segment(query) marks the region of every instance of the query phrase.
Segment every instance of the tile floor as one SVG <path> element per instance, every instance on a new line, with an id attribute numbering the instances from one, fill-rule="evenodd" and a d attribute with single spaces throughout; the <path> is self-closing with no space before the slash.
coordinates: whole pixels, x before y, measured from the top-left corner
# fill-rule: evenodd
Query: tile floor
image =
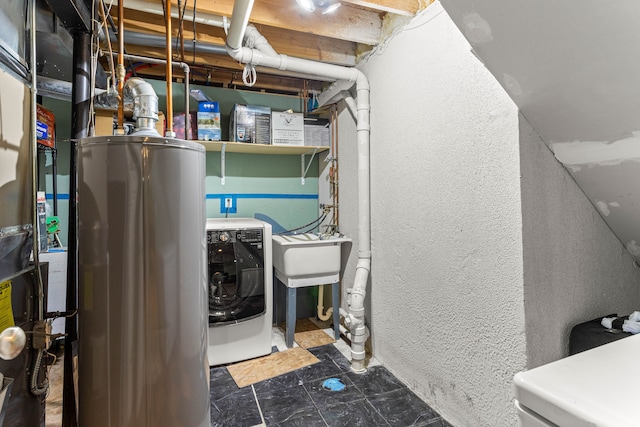
<path id="1" fill-rule="evenodd" d="M 450 427 L 448 423 L 382 366 L 374 363 L 365 374 L 356 374 L 349 371 L 349 361 L 334 344 L 329 344 L 309 349 L 321 362 L 243 388 L 238 387 L 224 366 L 211 368 L 211 427 L 293 426 L 308 427 L 345 426 L 390 426 L 394 427 L 415 426 Z M 341 391 L 327 391 L 322 384 L 328 378 L 339 378 L 346 387 Z"/>
<path id="2" fill-rule="evenodd" d="M 332 427 L 336 426 L 353 427 L 359 426 L 372 427 L 382 426 L 399 427 L 412 426 L 451 427 L 448 423 L 374 359 L 370 361 L 368 370 L 364 375 L 350 372 L 348 358 L 343 354 L 348 354 L 349 348 L 344 341 L 308 349 L 321 361 L 304 368 L 239 389 L 225 366 L 211 368 L 211 427 L 297 426 L 302 427 Z M 55 383 L 47 400 L 46 427 L 57 427 L 61 425 L 61 399 L 62 361 L 52 367 L 50 382 Z M 343 391 L 326 391 L 323 386 L 324 379 L 339 378 L 346 385 Z M 274 328 L 273 341 L 273 351 L 285 350 L 284 336 L 279 328 Z"/>

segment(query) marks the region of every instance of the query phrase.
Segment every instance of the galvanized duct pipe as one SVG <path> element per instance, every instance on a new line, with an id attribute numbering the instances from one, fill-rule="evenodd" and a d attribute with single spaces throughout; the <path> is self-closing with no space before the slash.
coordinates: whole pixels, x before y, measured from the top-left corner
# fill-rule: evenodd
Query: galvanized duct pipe
<path id="1" fill-rule="evenodd" d="M 144 0 L 127 0 L 126 3 L 127 8 L 130 9 L 152 14 L 164 16 L 164 13 L 161 2 L 152 3 Z M 198 12 L 195 18 L 195 23 L 224 28 L 226 19 L 226 18 L 208 13 Z M 186 11 L 182 18 L 186 21 L 193 21 L 194 19 L 193 12 Z M 179 19 L 179 13 L 171 13 L 172 18 Z"/>
<path id="2" fill-rule="evenodd" d="M 131 31 L 125 31 L 125 38 L 128 43 L 137 45 L 153 47 L 164 47 L 166 42 L 164 36 L 142 33 Z M 217 45 L 209 43 L 199 43 L 197 46 L 197 51 L 201 53 L 224 55 L 228 55 L 225 47 L 221 45 Z M 194 51 L 193 45 L 185 44 L 185 50 L 190 51 Z M 176 43 L 178 38 L 172 38 L 172 43 Z M 115 38 L 112 35 L 112 40 Z M 125 54 L 125 60 L 127 57 Z"/>
<path id="3" fill-rule="evenodd" d="M 352 364 L 351 369 L 355 372 L 362 372 L 366 370 L 365 361 L 365 343 L 368 336 L 368 330 L 365 324 L 365 315 L 364 302 L 371 264 L 370 221 L 370 182 L 369 171 L 370 127 L 369 121 L 370 117 L 369 84 L 365 75 L 358 69 L 339 66 L 274 54 L 273 49 L 265 47 L 263 43 L 259 44 L 260 49 L 253 49 L 242 47 L 245 32 L 253 1 L 249 0 L 235 1 L 229 34 L 226 44 L 229 55 L 242 63 L 298 72 L 355 83 L 357 95 L 356 99 L 359 203 L 358 202 L 359 230 L 358 240 L 359 252 L 355 278 L 348 302 L 349 308 L 344 317 L 345 324 L 350 331 Z M 257 37 L 253 28 L 246 36 Z"/>
<path id="4" fill-rule="evenodd" d="M 154 124 L 158 121 L 158 98 L 152 86 L 144 80 L 138 77 L 134 77 L 127 80 L 123 88 L 123 93 L 120 100 L 115 99 L 109 92 L 104 92 L 94 98 L 94 105 L 102 105 L 108 108 L 112 108 L 119 102 L 125 103 L 132 102 L 133 106 L 133 119 L 136 120 L 135 133 L 137 135 L 159 136 Z"/>
<path id="5" fill-rule="evenodd" d="M 134 99 L 133 119 L 136 120 L 135 133 L 138 136 L 141 132 L 150 136 L 158 136 L 155 125 L 158 120 L 158 98 L 152 86 L 141 78 L 135 77 L 127 80 L 124 87 L 123 92 L 124 97 Z"/>
<path id="6" fill-rule="evenodd" d="M 190 134 L 190 122 L 188 119 L 190 108 L 190 93 L 189 89 L 190 69 L 189 65 L 183 62 L 175 61 L 169 61 L 173 67 L 177 66 L 181 68 L 185 75 L 184 83 L 185 99 L 184 98 L 185 106 L 185 139 L 188 139 L 188 135 Z M 123 56 L 127 59 L 139 61 L 156 64 L 167 64 L 167 60 L 146 57 L 135 55 L 126 54 Z"/>

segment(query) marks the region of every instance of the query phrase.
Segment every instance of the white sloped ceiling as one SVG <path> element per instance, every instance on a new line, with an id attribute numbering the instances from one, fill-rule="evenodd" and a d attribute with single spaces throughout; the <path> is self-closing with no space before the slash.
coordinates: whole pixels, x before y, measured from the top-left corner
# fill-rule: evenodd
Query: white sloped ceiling
<path id="1" fill-rule="evenodd" d="M 529 122 L 570 173 L 635 259 L 640 261 L 640 2 L 634 0 L 600 1 L 591 0 L 539 1 L 509 0 L 442 0 L 443 6 L 472 45 L 474 51 L 510 95 Z"/>

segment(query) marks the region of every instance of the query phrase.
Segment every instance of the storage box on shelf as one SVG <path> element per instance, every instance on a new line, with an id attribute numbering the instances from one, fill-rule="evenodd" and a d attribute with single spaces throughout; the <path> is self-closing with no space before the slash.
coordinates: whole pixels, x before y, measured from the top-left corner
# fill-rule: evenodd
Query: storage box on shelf
<path id="1" fill-rule="evenodd" d="M 271 120 L 272 136 L 272 145 L 298 146 L 305 146 L 304 118 L 302 113 L 282 112 L 272 112 Z"/>
<path id="2" fill-rule="evenodd" d="M 234 142 L 262 144 L 266 145 L 271 144 L 271 111 L 270 107 L 266 107 L 249 105 L 235 104 L 230 113 L 229 132 L 229 139 Z"/>

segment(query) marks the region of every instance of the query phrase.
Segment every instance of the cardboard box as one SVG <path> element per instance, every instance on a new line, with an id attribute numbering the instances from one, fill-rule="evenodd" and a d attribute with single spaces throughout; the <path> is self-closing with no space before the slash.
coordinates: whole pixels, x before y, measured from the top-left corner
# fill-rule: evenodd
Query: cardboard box
<path id="1" fill-rule="evenodd" d="M 271 117 L 272 137 L 272 145 L 304 146 L 304 118 L 302 113 L 277 112 L 273 112 Z"/>
<path id="2" fill-rule="evenodd" d="M 55 148 L 55 118 L 53 113 L 37 103 L 37 119 L 36 126 L 37 140 L 38 144 L 52 148 Z"/>
<path id="3" fill-rule="evenodd" d="M 176 138 L 183 139 L 194 140 L 198 139 L 197 117 L 197 113 L 189 113 L 190 127 L 190 131 L 189 136 L 185 138 L 185 113 L 179 113 L 174 115 L 173 124 L 173 130 L 176 134 Z"/>
<path id="4" fill-rule="evenodd" d="M 198 140 L 208 141 L 210 140 L 219 141 L 221 137 L 220 114 L 218 102 L 209 101 L 199 102 L 197 117 L 197 130 Z"/>
<path id="5" fill-rule="evenodd" d="M 95 109 L 94 128 L 94 132 L 95 136 L 110 136 L 114 134 L 114 119 L 115 111 L 111 110 L 99 109 Z"/>
<path id="6" fill-rule="evenodd" d="M 117 110 L 100 109 L 96 109 L 94 119 L 94 136 L 111 136 L 115 134 L 115 130 L 117 127 Z M 164 136 L 165 130 L 165 117 L 163 112 L 158 112 L 158 120 L 155 125 L 156 130 L 160 136 Z M 132 132 L 135 124 L 134 122 L 125 122 L 125 131 Z"/>
<path id="7" fill-rule="evenodd" d="M 331 146 L 331 141 L 330 129 L 328 126 L 316 125 L 309 125 L 305 124 L 304 129 L 304 146 Z"/>
<path id="8" fill-rule="evenodd" d="M 164 136 L 166 128 L 166 119 L 163 112 L 159 111 L 158 114 L 158 120 L 155 125 L 155 127 L 160 136 Z"/>
<path id="9" fill-rule="evenodd" d="M 241 142 L 263 144 L 267 145 L 271 143 L 271 109 L 268 107 L 235 104 L 230 115 L 229 140 L 236 142 Z"/>

